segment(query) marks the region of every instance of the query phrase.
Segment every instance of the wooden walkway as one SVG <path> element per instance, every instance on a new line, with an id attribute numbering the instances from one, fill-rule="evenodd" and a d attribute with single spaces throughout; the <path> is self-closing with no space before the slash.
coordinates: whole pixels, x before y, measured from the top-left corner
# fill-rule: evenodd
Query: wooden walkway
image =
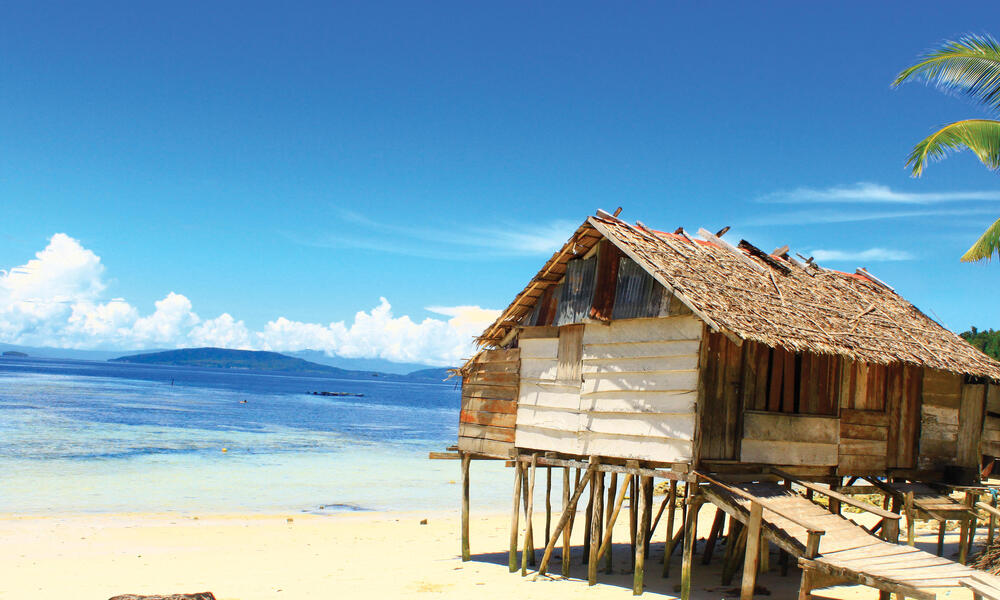
<path id="1" fill-rule="evenodd" d="M 867 529 L 840 515 L 831 512 L 803 496 L 776 483 L 712 483 L 701 487 L 701 492 L 713 503 L 732 517 L 744 523 L 749 523 L 754 503 L 760 505 L 760 530 L 763 536 L 790 554 L 799 558 L 799 563 L 803 568 L 803 583 L 799 598 L 808 599 L 810 590 L 841 584 L 861 584 L 879 589 L 884 597 L 893 592 L 907 598 L 935 600 L 938 588 L 959 588 L 975 574 L 980 581 L 985 578 L 1000 586 L 1000 579 L 947 559 L 910 546 L 887 542 L 871 534 Z"/>

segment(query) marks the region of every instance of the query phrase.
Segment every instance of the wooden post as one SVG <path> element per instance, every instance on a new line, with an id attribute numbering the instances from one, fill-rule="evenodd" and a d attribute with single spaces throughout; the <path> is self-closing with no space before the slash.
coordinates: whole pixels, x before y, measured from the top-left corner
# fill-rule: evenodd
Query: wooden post
<path id="1" fill-rule="evenodd" d="M 575 512 L 575 507 L 569 507 L 570 493 L 570 467 L 565 467 L 563 471 L 563 488 L 562 515 L 569 514 L 571 515 L 566 526 L 563 531 L 562 568 L 562 573 L 563 577 L 569 577 L 570 569 L 571 539 L 572 521 L 573 523 L 572 513 Z"/>
<path id="2" fill-rule="evenodd" d="M 570 511 L 563 511 L 552 537 L 548 540 L 538 572 L 536 576 L 544 576 L 555 545 L 560 534 L 564 529 L 569 521 L 573 512 L 572 508 Z M 576 506 L 589 480 L 590 475 L 596 467 L 599 459 L 595 456 L 591 456 L 589 465 L 586 474 L 578 484 L 568 505 L 572 507 Z"/>
<path id="3" fill-rule="evenodd" d="M 530 521 L 526 521 L 524 546 L 532 551 L 528 554 L 529 565 L 535 566 L 535 559 L 533 549 L 533 528 Z M 523 513 L 527 516 L 528 506 L 529 487 L 528 480 L 529 470 L 527 466 L 522 469 L 522 493 Z"/>
<path id="4" fill-rule="evenodd" d="M 513 506 L 510 537 L 509 562 L 509 571 L 513 573 L 518 570 L 517 552 L 519 529 L 519 519 L 522 477 L 522 468 L 520 460 L 515 460 L 515 473 Z"/>
<path id="5" fill-rule="evenodd" d="M 630 522 L 629 520 L 630 534 L 631 563 L 634 563 L 636 549 L 637 507 L 637 486 L 638 476 L 630 474 L 629 479 L 630 490 L 629 497 L 629 510 Z"/>
<path id="6" fill-rule="evenodd" d="M 462 562 L 471 560 L 469 525 L 470 515 L 470 479 L 469 474 L 470 470 L 471 454 L 462 452 L 461 458 L 462 498 L 461 533 L 462 555 Z"/>
<path id="7" fill-rule="evenodd" d="M 526 576 L 529 563 L 534 563 L 533 530 L 533 507 L 536 467 L 537 465 L 537 453 L 532 453 L 529 471 L 527 490 L 527 497 L 525 509 L 525 529 L 524 548 L 522 553 L 521 570 L 522 577 Z"/>
<path id="8" fill-rule="evenodd" d="M 685 519 L 684 549 L 682 563 L 681 600 L 690 600 L 691 592 L 691 582 L 694 553 L 696 540 L 698 513 L 704 500 L 701 495 L 695 492 L 694 495 L 689 496 L 688 501 L 690 506 Z"/>
<path id="9" fill-rule="evenodd" d="M 645 516 L 640 520 L 645 531 L 644 537 L 645 543 L 644 547 L 645 558 L 648 558 L 650 550 L 649 544 L 652 534 L 652 507 L 654 495 L 654 480 L 652 476 L 648 476 L 641 482 L 645 497 L 644 499 L 646 508 Z"/>
<path id="10" fill-rule="evenodd" d="M 582 559 L 582 564 L 587 564 L 589 560 L 589 548 L 591 544 L 592 530 L 592 522 L 594 503 L 594 485 L 595 472 L 590 472 L 591 482 L 589 493 L 589 498 L 585 514 L 584 537 Z"/>
<path id="11" fill-rule="evenodd" d="M 798 600 L 810 600 L 812 597 L 810 593 L 813 589 L 812 582 L 815 572 L 812 568 L 805 568 L 802 572 L 799 594 L 798 595 Z"/>
<path id="12" fill-rule="evenodd" d="M 600 471 L 595 471 L 592 475 L 593 482 L 592 486 L 593 512 L 591 520 L 591 533 L 589 541 L 588 576 L 588 584 L 591 586 L 596 585 L 597 580 L 598 560 L 597 556 L 601 539 L 601 535 L 603 519 L 604 472 Z"/>
<path id="13" fill-rule="evenodd" d="M 645 524 L 649 522 L 651 514 L 651 508 L 647 491 L 651 489 L 652 477 L 642 477 L 639 498 L 639 505 L 640 521 L 644 525 L 638 530 L 637 541 L 637 549 L 635 557 L 633 584 L 633 595 L 642 595 L 644 586 L 644 567 L 648 550 L 649 530 Z"/>
<path id="14" fill-rule="evenodd" d="M 976 523 L 976 518 L 970 515 L 974 511 L 975 495 L 968 491 L 965 494 L 965 505 L 970 512 L 969 516 L 964 516 L 960 522 L 960 534 L 959 563 L 966 564 L 971 548 L 971 542 L 974 535 L 974 531 Z"/>
<path id="15" fill-rule="evenodd" d="M 915 519 L 916 517 L 913 503 L 914 497 L 914 493 L 910 491 L 905 494 L 905 510 L 907 521 L 907 543 L 910 547 L 915 545 Z"/>
<path id="16" fill-rule="evenodd" d="M 607 497 L 607 507 L 615 507 L 613 510 L 606 510 L 607 518 L 604 537 L 610 540 L 612 537 L 612 532 L 614 524 L 613 519 L 613 512 L 616 518 L 618 508 L 614 505 L 617 489 L 617 473 L 611 473 Z M 606 550 L 607 558 L 605 568 L 607 574 L 613 574 L 613 553 L 612 549 L 613 545 L 609 543 Z"/>
<path id="17" fill-rule="evenodd" d="M 617 497 L 613 503 L 609 495 L 609 505 L 614 507 L 609 513 L 610 517 L 598 553 L 598 561 L 602 558 L 606 552 L 610 552 L 610 548 L 612 544 L 613 528 L 616 522 L 624 501 L 625 496 L 628 490 L 628 486 L 623 485 L 618 492 Z"/>
<path id="18" fill-rule="evenodd" d="M 673 547 L 674 525 L 676 506 L 677 480 L 671 480 L 667 499 L 668 507 L 664 552 L 662 576 L 669 577 L 669 566 Z"/>
<path id="19" fill-rule="evenodd" d="M 550 538 L 551 530 L 551 525 L 552 507 L 551 500 L 552 478 L 552 467 L 547 465 L 546 470 L 545 510 L 546 508 L 545 519 L 545 535 L 544 539 L 547 540 Z"/>
<path id="20" fill-rule="evenodd" d="M 996 517 L 993 513 L 989 513 L 988 533 L 988 537 L 987 546 L 992 545 L 994 538 L 996 521 Z M 990 495 L 991 497 L 990 504 L 993 508 L 997 508 L 997 495 L 992 493 Z"/>
<path id="21" fill-rule="evenodd" d="M 730 542 L 731 546 L 727 548 L 726 554 L 724 558 L 721 580 L 722 585 L 727 586 L 731 584 L 733 577 L 738 569 L 745 555 L 747 535 L 747 527 L 737 521 L 737 527 L 735 531 L 735 536 L 731 530 L 730 537 L 735 538 L 735 542 Z"/>
<path id="22" fill-rule="evenodd" d="M 760 546 L 759 573 L 767 573 L 770 569 L 770 543 L 762 531 L 761 537 Z"/>
<path id="23" fill-rule="evenodd" d="M 717 508 L 711 529 L 705 545 L 702 560 L 702 564 L 706 565 L 710 563 L 714 552 L 714 548 L 717 539 L 722 532 L 724 526 L 726 513 L 721 509 Z"/>
<path id="24" fill-rule="evenodd" d="M 943 556 L 944 550 L 944 543 L 946 528 L 946 521 L 940 521 L 938 529 L 937 550 L 937 556 Z"/>
<path id="25" fill-rule="evenodd" d="M 747 542 L 741 590 L 741 600 L 752 600 L 757 576 L 761 533 L 762 507 L 758 502 L 752 502 L 747 527 Z"/>
<path id="26" fill-rule="evenodd" d="M 834 514 L 841 515 L 841 505 L 840 500 L 833 498 L 829 498 L 829 511 Z M 842 479 L 838 477 L 837 479 L 837 483 L 832 483 L 829 488 L 833 491 L 838 491 L 840 487 L 840 483 L 842 483 Z"/>

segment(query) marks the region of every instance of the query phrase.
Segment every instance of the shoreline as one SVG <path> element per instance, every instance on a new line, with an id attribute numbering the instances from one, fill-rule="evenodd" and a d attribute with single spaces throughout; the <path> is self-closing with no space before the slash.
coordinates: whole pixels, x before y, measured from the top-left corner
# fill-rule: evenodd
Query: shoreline
<path id="1" fill-rule="evenodd" d="M 632 595 L 627 526 L 615 528 L 614 574 L 600 573 L 598 586 L 586 585 L 586 566 L 581 564 L 583 533 L 580 525 L 574 529 L 571 577 L 533 580 L 533 570 L 525 577 L 508 572 L 509 513 L 473 511 L 470 520 L 473 561 L 460 560 L 459 509 L 452 510 L 343 512 L 326 515 L 294 513 L 68 513 L 41 515 L 0 514 L 0 563 L 5 564 L 5 577 L 0 580 L 0 599 L 105 600 L 120 593 L 159 594 L 212 591 L 219 600 L 267 600 L 277 598 L 393 598 L 498 599 L 551 600 L 553 596 L 624 600 Z M 647 566 L 645 598 L 675 598 L 680 579 L 680 552 L 673 555 L 670 578 L 661 578 L 662 527 L 654 534 L 654 545 Z M 720 585 L 721 553 L 719 548 L 710 566 L 694 562 L 693 600 L 715 600 L 739 584 L 738 577 L 725 589 Z M 773 599 L 796 597 L 799 581 L 797 569 L 782 578 L 776 568 L 758 579 Z M 822 592 L 824 597 L 850 599 L 873 598 L 878 594 L 869 588 L 845 587 Z M 699 520 L 699 530 L 707 532 L 715 511 L 704 510 Z M 537 541 L 544 536 L 544 515 L 536 515 L 534 522 Z M 935 544 L 935 533 L 920 531 L 919 543 Z M 953 591 L 948 597 L 963 600 L 963 592 Z"/>

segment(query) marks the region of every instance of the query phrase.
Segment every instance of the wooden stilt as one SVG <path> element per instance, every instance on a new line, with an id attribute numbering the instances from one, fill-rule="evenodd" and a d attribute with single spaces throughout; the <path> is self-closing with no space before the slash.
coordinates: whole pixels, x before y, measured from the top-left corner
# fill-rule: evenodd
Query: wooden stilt
<path id="1" fill-rule="evenodd" d="M 747 527 L 747 542 L 741 590 L 741 600 L 752 600 L 754 593 L 758 568 L 761 534 L 762 506 L 756 502 L 752 502 Z"/>
<path id="2" fill-rule="evenodd" d="M 677 480 L 671 480 L 667 498 L 668 509 L 662 574 L 663 577 L 668 577 L 670 560 L 673 549 L 674 524 L 676 508 Z"/>
<path id="3" fill-rule="evenodd" d="M 470 497 L 470 482 L 469 473 L 470 469 L 471 455 L 467 453 L 461 453 L 462 500 L 461 531 L 462 560 L 467 561 L 471 560 L 469 525 Z"/>
<path id="4" fill-rule="evenodd" d="M 966 564 L 971 550 L 977 522 L 974 511 L 974 507 L 976 496 L 971 492 L 965 492 L 965 505 L 968 509 L 970 515 L 965 517 L 961 520 L 961 532 L 959 554 L 959 561 L 962 565 Z"/>
<path id="5" fill-rule="evenodd" d="M 572 513 L 575 512 L 575 506 L 571 508 L 569 504 L 570 496 L 570 470 L 568 466 L 563 469 L 563 489 L 562 514 L 570 514 L 567 525 L 563 531 L 562 566 L 562 577 L 569 577 L 570 569 L 571 539 L 571 533 L 573 520 Z M 551 539 L 550 535 L 547 539 Z"/>
<path id="6" fill-rule="evenodd" d="M 907 522 L 907 543 L 910 547 L 915 545 L 915 523 L 916 517 L 913 503 L 914 493 L 911 491 L 906 493 L 904 503 Z"/>
<path id="7" fill-rule="evenodd" d="M 996 518 L 994 514 L 990 513 L 988 525 L 988 533 L 987 546 L 992 545 L 994 539 L 996 522 Z M 990 507 L 997 508 L 997 495 L 991 493 Z"/>
<path id="8" fill-rule="evenodd" d="M 526 576 L 529 563 L 534 563 L 533 533 L 533 507 L 535 478 L 537 462 L 537 453 L 533 453 L 531 458 L 531 462 L 527 477 L 528 482 L 527 487 L 527 497 L 525 505 L 525 527 L 524 548 L 522 553 L 521 568 L 522 577 Z"/>
<path id="9" fill-rule="evenodd" d="M 640 521 L 645 531 L 643 539 L 645 540 L 644 550 L 645 558 L 649 557 L 650 547 L 648 543 L 652 536 L 652 513 L 651 508 L 653 503 L 654 479 L 651 477 L 643 477 L 644 481 L 641 482 L 646 510 L 645 515 Z"/>
<path id="10" fill-rule="evenodd" d="M 589 492 L 589 498 L 585 514 L 584 537 L 582 560 L 582 564 L 588 564 L 589 558 L 589 549 L 591 544 L 592 530 L 592 522 L 594 503 L 594 472 L 590 474 L 591 480 L 591 484 Z"/>
<path id="11" fill-rule="evenodd" d="M 588 578 L 588 584 L 592 586 L 597 583 L 598 553 L 603 522 L 604 472 L 596 471 L 592 474 L 593 481 L 592 486 L 593 512 L 591 519 L 591 533 L 589 541 Z"/>
<path id="12" fill-rule="evenodd" d="M 937 551 L 937 556 L 943 556 L 944 550 L 944 542 L 946 530 L 946 521 L 941 521 L 938 528 Z"/>
<path id="13" fill-rule="evenodd" d="M 546 470 L 545 511 L 545 535 L 543 539 L 547 540 L 550 538 L 551 530 L 551 526 L 552 506 L 551 501 L 552 479 L 552 467 L 548 466 L 547 465 Z"/>
<path id="14" fill-rule="evenodd" d="M 617 491 L 617 473 L 611 473 L 607 496 L 607 507 L 613 507 Z M 605 532 L 603 537 L 611 541 L 614 522 L 612 521 L 613 513 L 616 518 L 617 507 L 612 510 L 606 510 L 607 518 L 605 525 Z M 609 543 L 606 550 L 605 572 L 609 574 L 613 574 L 613 544 Z"/>
<path id="15" fill-rule="evenodd" d="M 645 560 L 648 552 L 649 528 L 645 524 L 650 522 L 651 512 L 650 492 L 652 487 L 652 477 L 642 477 L 639 498 L 639 504 L 640 522 L 644 524 L 638 531 L 637 540 L 637 549 L 635 557 L 633 584 L 633 595 L 637 596 L 643 594 Z"/>
<path id="16" fill-rule="evenodd" d="M 881 534 L 884 540 L 889 542 L 898 544 L 899 540 L 899 519 L 883 519 L 882 522 Z M 893 500 L 893 512 L 899 514 L 899 501 L 898 498 Z"/>
<path id="17" fill-rule="evenodd" d="M 568 523 L 574 511 L 572 510 L 563 512 L 552 536 L 548 541 L 536 576 L 543 576 L 546 574 L 548 563 L 558 538 Z M 598 463 L 597 457 L 592 456 L 590 460 L 590 464 L 585 475 L 577 485 L 571 498 L 568 504 L 571 507 L 575 507 L 588 483 L 590 475 L 594 470 Z"/>
<path id="18" fill-rule="evenodd" d="M 725 558 L 721 575 L 721 583 L 726 586 L 730 585 L 735 574 L 744 558 L 746 548 L 747 536 L 747 528 L 741 522 L 737 529 L 737 533 L 735 541 L 730 548 L 727 548 L 727 553 Z M 731 555 L 728 550 L 732 551 Z"/>
<path id="19" fill-rule="evenodd" d="M 522 480 L 522 467 L 521 462 L 517 460 L 514 467 L 515 471 L 514 482 L 514 494 L 510 538 L 509 561 L 509 569 L 511 573 L 516 572 L 518 568 L 517 553 L 519 529 L 519 518 Z"/>
<path id="20" fill-rule="evenodd" d="M 833 498 L 829 498 L 829 502 L 828 506 L 830 512 L 837 515 L 841 514 L 841 504 L 839 499 Z M 838 477 L 836 483 L 831 483 L 830 488 L 833 491 L 837 491 L 841 488 L 842 479 Z"/>
<path id="21" fill-rule="evenodd" d="M 770 543 L 762 532 L 760 544 L 759 573 L 767 573 L 770 569 Z"/>
<path id="22" fill-rule="evenodd" d="M 701 495 L 696 494 L 688 498 L 690 506 L 686 516 L 684 543 L 684 549 L 682 563 L 681 600 L 690 600 L 691 594 L 691 582 L 693 562 L 695 548 L 697 528 L 698 513 L 703 502 Z"/>
<path id="23" fill-rule="evenodd" d="M 710 564 L 717 539 L 722 532 L 725 522 L 726 513 L 721 509 L 717 508 L 715 516 L 703 551 L 702 564 L 706 565 Z"/>
<path id="24" fill-rule="evenodd" d="M 800 588 L 798 596 L 798 600 L 810 600 L 812 597 L 810 593 L 813 588 L 812 584 L 816 572 L 812 569 L 803 569 L 802 574 Z"/>
<path id="25" fill-rule="evenodd" d="M 612 502 L 609 495 L 609 505 L 614 507 L 609 513 L 609 520 L 598 553 L 598 561 L 604 556 L 607 551 L 609 554 L 612 543 L 614 525 L 616 522 L 629 486 L 623 485 L 617 494 L 617 498 Z"/>
<path id="26" fill-rule="evenodd" d="M 637 488 L 638 478 L 636 475 L 630 475 L 629 478 L 630 491 L 629 496 L 629 513 L 630 519 L 629 523 L 630 531 L 630 540 L 631 562 L 634 566 L 635 553 L 636 551 L 637 505 L 638 503 L 637 498 L 638 492 Z"/>
<path id="27" fill-rule="evenodd" d="M 528 563 L 531 567 L 535 565 L 535 559 L 533 551 L 534 546 L 533 541 L 533 530 L 532 523 L 526 519 L 525 528 L 525 535 L 524 546 L 530 550 L 528 554 Z M 528 482 L 529 471 L 529 467 L 524 467 L 522 471 L 522 492 L 523 514 L 527 517 L 529 492 L 533 490 L 533 486 L 530 491 Z"/>

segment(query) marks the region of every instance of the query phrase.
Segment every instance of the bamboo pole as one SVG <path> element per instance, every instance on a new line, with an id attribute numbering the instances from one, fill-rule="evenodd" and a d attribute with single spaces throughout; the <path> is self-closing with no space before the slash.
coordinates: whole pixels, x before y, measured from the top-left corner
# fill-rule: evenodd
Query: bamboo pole
<path id="1" fill-rule="evenodd" d="M 471 455 L 467 453 L 461 453 L 462 500 L 462 513 L 461 532 L 462 558 L 463 562 L 471 560 L 469 525 L 470 499 L 470 469 Z"/>
<path id="2" fill-rule="evenodd" d="M 677 480 L 671 480 L 669 490 L 667 497 L 668 509 L 662 574 L 663 577 L 668 577 L 670 560 L 673 549 L 673 534 L 676 506 Z"/>
<path id="3" fill-rule="evenodd" d="M 747 527 L 747 542 L 741 590 L 741 600 L 752 600 L 756 582 L 760 549 L 762 512 L 763 508 L 758 502 L 752 502 Z"/>
<path id="4" fill-rule="evenodd" d="M 702 498 L 700 494 L 696 493 L 688 498 L 690 506 L 685 519 L 684 549 L 682 565 L 681 600 L 690 600 L 691 592 L 691 580 L 697 528 L 698 513 L 704 500 Z"/>
<path id="5" fill-rule="evenodd" d="M 527 491 L 527 498 L 525 510 L 525 529 L 524 548 L 522 553 L 521 570 L 522 577 L 526 576 L 529 562 L 533 563 L 534 548 L 533 547 L 533 507 L 535 478 L 537 462 L 537 453 L 532 454 L 529 470 Z M 530 554 L 533 559 L 528 559 Z"/>
<path id="6" fill-rule="evenodd" d="M 617 491 L 617 473 L 611 473 L 607 496 L 607 506 L 611 507 Z M 614 511 L 606 510 L 607 520 L 605 524 L 605 533 L 604 537 L 610 540 L 614 524 L 612 515 L 617 512 L 617 507 Z M 608 575 L 613 573 L 613 555 L 612 546 L 610 543 L 606 550 L 607 559 L 605 566 L 605 571 Z M 598 555 L 600 559 L 603 550 L 599 550 Z M 602 541 L 601 548 L 603 549 L 604 545 Z M 622 489 L 626 489 L 623 484 Z M 618 514 L 614 514 L 615 518 Z"/>
<path id="7" fill-rule="evenodd" d="M 569 577 L 570 569 L 571 537 L 572 521 L 573 523 L 572 513 L 575 512 L 575 507 L 569 507 L 570 491 L 570 468 L 566 466 L 563 470 L 563 490 L 562 515 L 569 514 L 571 515 L 566 526 L 563 531 L 562 568 L 562 573 L 563 577 Z M 546 538 L 551 540 L 551 535 Z"/>
<path id="8" fill-rule="evenodd" d="M 546 467 L 546 479 L 545 502 L 545 507 L 546 511 L 545 516 L 545 540 L 549 539 L 551 531 L 551 521 L 552 509 L 551 500 L 552 478 L 552 467 Z"/>
<path id="9" fill-rule="evenodd" d="M 603 521 L 604 473 L 600 471 L 596 471 L 592 473 L 592 484 L 593 510 L 591 518 L 591 533 L 589 541 L 588 578 L 588 585 L 593 586 L 597 581 L 598 559 L 597 555 L 598 553 Z"/>
<path id="10" fill-rule="evenodd" d="M 565 527 L 573 511 L 564 511 L 551 538 L 547 543 L 539 569 L 537 576 L 545 576 L 550 558 L 558 537 Z M 595 456 L 592 456 L 586 474 L 577 485 L 569 504 L 571 506 L 575 506 L 587 485 L 590 475 L 596 467 L 599 459 Z"/>
<path id="11" fill-rule="evenodd" d="M 639 499 L 640 522 L 644 525 L 638 530 L 637 548 L 635 559 L 633 583 L 633 595 L 637 596 L 643 594 L 644 584 L 644 573 L 645 561 L 648 550 L 649 529 L 647 524 L 651 515 L 650 506 L 647 490 L 651 490 L 652 478 L 648 477 L 642 477 Z"/>
<path id="12" fill-rule="evenodd" d="M 518 566 L 517 557 L 517 546 L 519 531 L 519 520 L 522 476 L 522 470 L 521 463 L 519 460 L 515 462 L 515 469 L 512 519 L 511 524 L 509 558 L 509 571 L 513 573 L 517 571 Z"/>

